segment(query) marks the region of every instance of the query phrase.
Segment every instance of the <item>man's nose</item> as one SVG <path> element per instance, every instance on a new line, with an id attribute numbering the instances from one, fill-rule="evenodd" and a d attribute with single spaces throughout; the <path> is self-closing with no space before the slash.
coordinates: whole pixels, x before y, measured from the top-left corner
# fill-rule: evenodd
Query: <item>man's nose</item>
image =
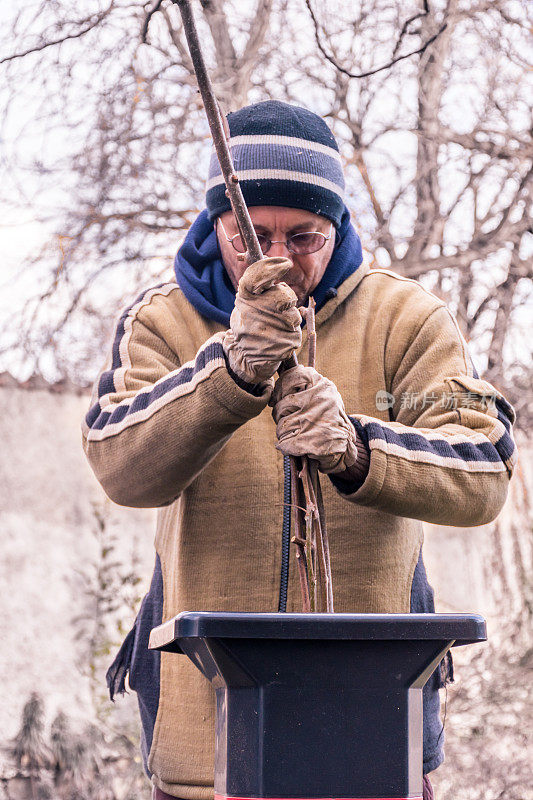
<path id="1" fill-rule="evenodd" d="M 286 242 L 279 242 L 277 241 L 272 243 L 270 248 L 267 254 L 270 257 L 287 257 L 291 258 L 291 254 L 287 247 Z"/>

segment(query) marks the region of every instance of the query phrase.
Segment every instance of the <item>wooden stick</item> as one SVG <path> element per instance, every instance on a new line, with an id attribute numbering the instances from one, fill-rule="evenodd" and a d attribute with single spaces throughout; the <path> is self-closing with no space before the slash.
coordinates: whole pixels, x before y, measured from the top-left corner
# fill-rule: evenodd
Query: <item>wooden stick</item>
<path id="1" fill-rule="evenodd" d="M 224 124 L 209 75 L 205 64 L 191 6 L 189 0 L 173 0 L 178 6 L 183 21 L 184 31 L 194 68 L 198 84 L 219 162 L 226 186 L 228 196 L 241 234 L 246 245 L 249 263 L 260 260 L 263 256 L 256 233 L 251 220 L 234 167 L 224 129 Z"/>
<path id="2" fill-rule="evenodd" d="M 214 144 L 226 187 L 226 191 L 240 232 L 247 249 L 246 260 L 249 265 L 263 258 L 263 254 L 244 199 L 238 176 L 235 171 L 226 135 L 227 123 L 220 110 L 203 56 L 191 6 L 189 0 L 172 0 L 178 7 L 182 18 L 184 31 Z M 281 364 L 280 370 L 288 369 L 298 364 L 295 354 Z"/>

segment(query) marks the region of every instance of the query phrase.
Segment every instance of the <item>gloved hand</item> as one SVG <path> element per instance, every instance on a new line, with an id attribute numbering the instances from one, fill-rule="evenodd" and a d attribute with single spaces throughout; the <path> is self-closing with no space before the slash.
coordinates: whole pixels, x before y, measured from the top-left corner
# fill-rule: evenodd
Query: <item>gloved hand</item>
<path id="1" fill-rule="evenodd" d="M 251 384 L 261 383 L 270 379 L 277 370 L 281 362 L 292 355 L 301 344 L 302 336 L 300 325 L 302 318 L 297 308 L 297 296 L 288 285 L 280 281 L 293 265 L 289 260 L 281 257 L 271 257 L 255 262 L 247 268 L 239 282 L 235 305 L 230 318 L 230 328 L 225 335 L 223 347 L 231 369 L 238 377 Z"/>
<path id="2" fill-rule="evenodd" d="M 278 441 L 276 447 L 286 455 L 307 456 L 318 461 L 320 472 L 331 473 L 343 472 L 356 463 L 358 455 L 355 430 L 346 413 L 342 398 L 333 382 L 324 377 L 313 368 L 299 365 L 282 373 L 276 382 L 270 403 L 273 407 L 273 416 L 277 426 L 276 430 Z"/>

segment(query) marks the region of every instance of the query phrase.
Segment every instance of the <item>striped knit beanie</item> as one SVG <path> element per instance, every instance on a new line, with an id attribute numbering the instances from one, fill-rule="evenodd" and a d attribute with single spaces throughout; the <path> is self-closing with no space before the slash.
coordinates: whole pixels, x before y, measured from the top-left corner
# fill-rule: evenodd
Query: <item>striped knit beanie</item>
<path id="1" fill-rule="evenodd" d="M 344 181 L 338 146 L 333 135 L 323 119 L 312 112 L 300 107 L 277 101 L 266 101 L 243 108 L 228 115 L 231 152 L 246 203 L 250 206 L 279 206 L 304 209 L 326 217 L 338 228 L 344 208 Z M 216 154 L 213 148 L 206 191 L 206 205 L 211 220 L 231 208 Z"/>

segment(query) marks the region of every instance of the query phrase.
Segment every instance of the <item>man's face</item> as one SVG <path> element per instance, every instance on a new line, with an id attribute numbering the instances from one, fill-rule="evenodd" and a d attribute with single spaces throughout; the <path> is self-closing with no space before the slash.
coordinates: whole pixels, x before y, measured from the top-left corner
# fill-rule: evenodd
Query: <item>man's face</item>
<path id="1" fill-rule="evenodd" d="M 306 255 L 298 255 L 289 252 L 285 244 L 272 244 L 266 256 L 280 256 L 291 259 L 293 266 L 284 279 L 297 295 L 299 304 L 305 304 L 309 296 L 319 283 L 331 258 L 335 243 L 335 229 L 327 218 L 299 209 L 271 206 L 255 206 L 248 209 L 256 232 L 266 236 L 271 240 L 285 241 L 288 237 L 297 233 L 318 231 L 328 236 L 331 230 L 331 237 L 319 251 Z M 247 265 L 224 235 L 222 228 L 217 219 L 216 227 L 218 240 L 224 265 L 235 289 Z M 229 238 L 239 233 L 232 211 L 228 211 L 221 214 L 220 219 Z"/>

